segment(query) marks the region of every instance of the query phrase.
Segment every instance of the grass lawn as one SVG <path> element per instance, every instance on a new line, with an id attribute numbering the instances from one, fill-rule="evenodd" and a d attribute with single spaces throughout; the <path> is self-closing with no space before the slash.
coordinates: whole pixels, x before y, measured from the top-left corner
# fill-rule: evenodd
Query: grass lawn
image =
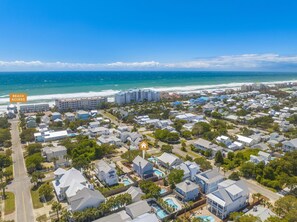
<path id="1" fill-rule="evenodd" d="M 104 112 L 104 116 L 105 115 L 112 120 L 117 121 L 118 121 L 117 117 L 108 112 Z"/>
<path id="2" fill-rule="evenodd" d="M 15 211 L 15 197 L 14 193 L 10 192 L 6 192 L 6 198 L 4 202 L 4 209 L 5 215 L 12 213 Z"/>
<path id="3" fill-rule="evenodd" d="M 31 192 L 31 196 L 33 204 L 33 208 L 36 209 L 43 207 L 43 204 L 40 200 L 39 196 L 38 189 L 34 190 L 29 191 Z"/>

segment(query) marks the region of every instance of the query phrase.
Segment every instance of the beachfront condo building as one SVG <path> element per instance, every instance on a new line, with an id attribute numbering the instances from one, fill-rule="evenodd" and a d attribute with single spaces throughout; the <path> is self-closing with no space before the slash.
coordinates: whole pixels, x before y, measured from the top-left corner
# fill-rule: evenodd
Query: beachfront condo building
<path id="1" fill-rule="evenodd" d="M 107 98 L 105 97 L 84 97 L 82 98 L 75 98 L 59 99 L 55 100 L 55 105 L 59 111 L 68 111 L 85 110 L 89 110 L 98 109 L 98 108 L 102 103 L 107 102 Z"/>
<path id="2" fill-rule="evenodd" d="M 131 89 L 133 90 L 123 91 L 120 92 L 115 95 L 115 103 L 119 105 L 132 103 L 145 102 L 143 101 L 155 102 L 160 100 L 160 93 L 157 91 L 155 91 L 147 89 Z"/>
<path id="3" fill-rule="evenodd" d="M 23 113 L 33 113 L 49 111 L 50 107 L 49 108 L 49 104 L 27 104 L 25 105 L 20 105 L 20 112 Z"/>

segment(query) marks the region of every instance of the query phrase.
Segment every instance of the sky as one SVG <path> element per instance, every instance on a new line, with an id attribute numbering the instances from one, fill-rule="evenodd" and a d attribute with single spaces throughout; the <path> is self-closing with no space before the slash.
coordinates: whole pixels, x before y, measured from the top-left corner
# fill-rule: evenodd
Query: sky
<path id="1" fill-rule="evenodd" d="M 297 71 L 297 1 L 293 0 L 186 0 L 181 1 L 171 0 L 88 0 L 81 1 L 74 0 L 0 0 L 0 71 L 37 70 L 260 70 Z"/>

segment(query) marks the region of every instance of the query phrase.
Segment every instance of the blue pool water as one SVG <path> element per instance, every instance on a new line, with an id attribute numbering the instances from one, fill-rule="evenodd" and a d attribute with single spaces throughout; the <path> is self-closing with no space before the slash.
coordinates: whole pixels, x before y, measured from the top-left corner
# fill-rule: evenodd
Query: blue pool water
<path id="1" fill-rule="evenodd" d="M 158 217 L 158 218 L 162 219 L 166 217 L 167 216 L 169 215 L 165 212 L 167 211 L 165 211 L 160 207 L 158 205 L 154 204 L 154 205 L 151 206 L 155 209 L 156 214 Z"/>
<path id="2" fill-rule="evenodd" d="M 163 177 L 164 175 L 165 174 L 161 171 L 157 169 L 154 169 L 154 174 L 159 177 Z"/>
<path id="3" fill-rule="evenodd" d="M 214 217 L 210 216 L 197 216 L 197 218 L 200 218 L 204 220 L 202 221 L 209 222 L 215 222 L 215 221 Z"/>
<path id="4" fill-rule="evenodd" d="M 163 188 L 162 188 L 160 192 L 160 194 L 163 194 L 167 192 L 167 190 Z"/>
<path id="5" fill-rule="evenodd" d="M 131 184 L 132 183 L 129 179 L 125 178 L 123 180 L 124 185 L 127 186 Z"/>
<path id="6" fill-rule="evenodd" d="M 169 198 L 164 201 L 167 203 L 167 204 L 175 209 L 178 209 L 178 207 L 172 199 Z"/>
<path id="7" fill-rule="evenodd" d="M 153 163 L 156 163 L 157 162 L 157 158 L 153 157 L 149 157 L 151 158 L 148 158 L 148 162 L 149 161 Z"/>

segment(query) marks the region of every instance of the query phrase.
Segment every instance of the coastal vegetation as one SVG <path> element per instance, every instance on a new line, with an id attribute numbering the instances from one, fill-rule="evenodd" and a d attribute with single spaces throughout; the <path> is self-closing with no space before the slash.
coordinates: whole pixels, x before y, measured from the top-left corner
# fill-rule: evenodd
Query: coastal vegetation
<path id="1" fill-rule="evenodd" d="M 291 192 L 297 194 L 297 151 L 293 151 L 286 154 L 278 159 L 272 160 L 268 163 L 266 165 L 262 162 L 255 164 L 251 162 L 246 162 L 241 165 L 240 169 L 241 175 L 247 178 L 252 178 L 265 186 L 278 190 L 279 190 L 285 187 L 289 188 Z"/>
<path id="2" fill-rule="evenodd" d="M 88 139 L 87 137 L 83 136 L 78 136 L 75 141 L 71 141 L 70 139 L 66 139 L 60 143 L 63 145 L 67 148 L 67 152 L 68 156 L 72 159 L 72 166 L 78 169 L 82 168 L 86 169 L 86 168 L 90 167 L 90 162 L 94 160 L 103 158 L 103 156 L 114 153 L 115 147 L 115 146 L 107 144 L 98 145 L 95 140 Z"/>

